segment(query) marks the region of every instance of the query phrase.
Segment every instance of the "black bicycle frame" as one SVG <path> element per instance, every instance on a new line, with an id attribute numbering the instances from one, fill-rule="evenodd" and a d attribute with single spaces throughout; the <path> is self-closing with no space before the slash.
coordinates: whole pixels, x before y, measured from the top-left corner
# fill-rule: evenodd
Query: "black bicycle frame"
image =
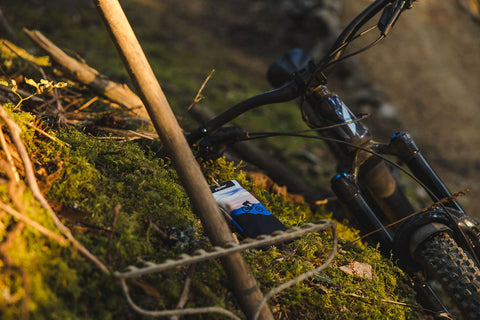
<path id="1" fill-rule="evenodd" d="M 382 252 L 395 252 L 404 266 L 415 262 L 408 247 L 415 248 L 417 244 L 411 242 L 413 237 L 419 243 L 434 233 L 443 230 L 451 230 L 458 244 L 471 253 L 477 264 L 480 253 L 480 224 L 467 216 L 461 207 L 421 153 L 412 138 L 406 133 L 401 132 L 394 134 L 388 144 L 377 144 L 372 141 L 368 128 L 358 120 L 338 96 L 328 92 L 322 73 L 336 62 L 364 24 L 385 8 L 378 26 L 384 37 L 403 10 L 410 7 L 412 0 L 376 0 L 350 23 L 338 38 L 327 56 L 316 64 L 311 63 L 302 70 L 293 70 L 291 81 L 279 88 L 253 97 L 238 104 L 205 123 L 186 137 L 191 145 L 214 132 L 241 114 L 254 108 L 268 104 L 290 101 L 300 97 L 302 112 L 306 123 L 313 128 L 335 125 L 332 129 L 322 131 L 321 135 L 338 160 L 337 173 L 332 180 L 332 188 L 336 195 L 352 212 L 357 218 L 364 233 L 371 233 L 372 238 L 379 243 Z M 440 204 L 434 209 L 412 216 L 414 209 L 399 187 L 386 162 L 379 154 L 393 155 L 406 164 L 418 183 L 422 185 L 435 202 L 446 198 L 446 204 Z M 416 289 L 429 300 L 429 305 L 435 310 L 447 310 L 427 285 L 422 284 Z M 386 228 L 402 220 L 402 225 L 396 225 L 392 228 Z M 227 137 L 227 141 L 235 141 L 235 138 Z M 239 134 L 240 140 L 245 135 Z"/>

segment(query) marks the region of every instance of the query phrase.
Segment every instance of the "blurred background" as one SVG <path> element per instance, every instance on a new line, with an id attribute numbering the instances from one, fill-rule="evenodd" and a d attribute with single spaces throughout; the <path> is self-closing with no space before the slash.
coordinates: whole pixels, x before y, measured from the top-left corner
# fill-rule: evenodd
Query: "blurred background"
<path id="1" fill-rule="evenodd" d="M 410 132 L 424 153 L 453 192 L 471 188 L 471 192 L 459 200 L 475 216 L 480 217 L 480 119 L 480 27 L 478 0 L 432 1 L 416 1 L 413 9 L 405 12 L 388 37 L 374 48 L 339 65 L 329 76 L 329 90 L 337 92 L 354 111 L 372 113 L 367 123 L 377 135 L 377 140 L 386 142 L 394 131 L 403 130 Z M 212 0 L 122 0 L 121 3 L 180 122 L 187 131 L 197 125 L 185 112 L 207 76 L 214 68 L 215 72 L 202 92 L 203 100 L 199 103 L 217 113 L 252 95 L 270 89 L 264 76 L 270 63 L 293 47 L 308 49 L 317 60 L 327 50 L 343 27 L 372 1 L 362 0 L 264 0 L 238 1 Z M 0 5 L 1 15 L 0 37 L 7 39 L 37 55 L 44 55 L 22 32 L 23 28 L 40 30 L 43 34 L 68 53 L 84 61 L 112 80 L 130 84 L 128 76 L 92 1 L 78 0 L 3 0 Z M 334 163 L 320 143 L 290 138 L 273 138 L 260 143 L 275 157 L 283 160 L 303 175 L 313 188 L 324 189 L 334 172 Z M 240 118 L 237 123 L 253 131 L 286 131 L 306 128 L 294 103 L 262 108 Z"/>

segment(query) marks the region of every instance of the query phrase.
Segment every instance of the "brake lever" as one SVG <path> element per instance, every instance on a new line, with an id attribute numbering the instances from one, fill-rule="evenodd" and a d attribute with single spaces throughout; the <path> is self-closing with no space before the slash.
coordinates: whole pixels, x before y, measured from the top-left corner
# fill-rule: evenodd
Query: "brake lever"
<path id="1" fill-rule="evenodd" d="M 198 150 L 197 157 L 201 158 L 205 160 L 213 160 L 221 157 L 225 151 L 228 146 L 240 141 L 244 140 L 248 137 L 248 133 L 241 128 L 232 126 L 222 127 L 217 130 L 213 133 L 209 134 L 202 139 L 198 145 Z"/>
<path id="2" fill-rule="evenodd" d="M 383 11 L 380 19 L 378 23 L 378 27 L 382 34 L 382 36 L 386 36 L 390 31 L 393 26 L 398 19 L 403 10 L 408 9 L 412 7 L 412 0 L 409 1 L 405 0 L 395 0 L 390 4 L 385 7 Z"/>

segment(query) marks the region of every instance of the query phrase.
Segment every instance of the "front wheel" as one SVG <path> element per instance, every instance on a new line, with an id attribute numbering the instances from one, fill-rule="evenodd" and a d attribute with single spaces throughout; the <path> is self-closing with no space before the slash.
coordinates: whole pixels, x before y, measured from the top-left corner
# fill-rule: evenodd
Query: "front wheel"
<path id="1" fill-rule="evenodd" d="M 439 282 L 448 295 L 460 310 L 465 319 L 480 319 L 480 270 L 468 256 L 462 248 L 453 240 L 448 232 L 439 232 L 424 241 L 417 250 L 416 255 L 419 261 L 424 267 L 429 275 Z"/>

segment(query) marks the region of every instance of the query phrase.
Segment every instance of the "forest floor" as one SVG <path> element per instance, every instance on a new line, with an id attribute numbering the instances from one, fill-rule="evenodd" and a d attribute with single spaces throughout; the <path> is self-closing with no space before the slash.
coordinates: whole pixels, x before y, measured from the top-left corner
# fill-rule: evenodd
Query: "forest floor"
<path id="1" fill-rule="evenodd" d="M 360 106 L 360 111 L 372 112 L 372 117 L 368 122 L 380 141 L 388 141 L 390 134 L 398 130 L 409 131 L 440 175 L 454 192 L 470 188 L 471 192 L 460 201 L 474 215 L 480 218 L 480 204 L 474 200 L 480 197 L 480 114 L 478 110 L 480 103 L 480 71 L 480 27 L 457 1 L 442 2 L 425 0 L 416 2 L 413 9 L 404 14 L 386 40 L 374 48 L 356 57 L 354 62 L 358 76 L 366 78 L 388 104 L 387 110 L 373 110 L 367 105 Z M 204 91 L 205 102 L 217 112 L 251 95 L 269 89 L 264 78 L 269 64 L 291 48 L 299 46 L 308 49 L 312 48 L 312 37 L 284 35 L 287 23 L 294 29 L 295 24 L 266 16 L 276 4 L 270 1 L 247 3 L 199 0 L 192 2 L 139 0 L 125 2 L 125 10 L 179 119 L 183 122 L 184 110 L 191 102 L 206 75 L 214 68 L 216 72 Z M 22 11 L 16 10 L 11 22 L 18 29 L 23 27 L 39 29 L 61 46 L 75 51 L 92 66 L 115 80 L 128 82 L 128 78 L 92 4 L 84 1 L 69 0 L 70 5 L 63 11 L 61 2 L 51 1 L 48 5 L 32 0 L 12 5 L 29 9 Z M 301 128 L 301 120 L 296 111 L 271 108 L 245 120 L 248 126 L 265 129 Z M 341 24 L 345 25 L 371 1 L 346 0 L 341 2 Z M 292 158 L 307 149 L 306 142 L 288 142 L 289 148 L 296 146 L 294 151 L 277 150 L 285 147 L 271 139 L 277 157 Z M 352 88 L 336 82 L 334 77 L 330 89 L 349 99 Z M 326 176 L 334 171 L 316 168 Z M 325 157 L 323 152 L 316 150 L 315 154 Z M 315 37 L 315 30 L 306 30 Z"/>
<path id="2" fill-rule="evenodd" d="M 423 0 L 415 3 L 414 9 L 406 12 L 388 37 L 376 47 L 355 58 L 351 65 L 356 77 L 369 84 L 384 102 L 380 107 L 353 103 L 354 112 L 371 112 L 368 122 L 380 141 L 387 141 L 392 133 L 398 130 L 409 131 L 448 185 L 456 192 L 470 187 L 473 191 L 461 199 L 463 205 L 480 216 L 480 205 L 473 201 L 480 195 L 480 133 L 476 130 L 480 123 L 480 115 L 476 110 L 480 102 L 480 94 L 478 90 L 480 62 L 479 49 L 480 28 L 457 3 Z M 215 68 L 215 73 L 202 92 L 204 99 L 201 103 L 207 105 L 217 112 L 255 94 L 270 89 L 264 79 L 268 65 L 292 47 L 312 48 L 312 37 L 292 38 L 286 27 L 295 25 L 264 14 L 281 2 L 274 0 L 245 2 L 214 0 L 181 1 L 125 0 L 122 5 L 182 126 L 187 130 L 195 125 L 184 110 L 190 105 L 207 75 Z M 73 197 L 64 206 L 102 226 L 104 234 L 90 230 L 86 223 L 80 230 L 75 221 L 67 221 L 78 228 L 74 231 L 116 270 L 125 266 L 133 258 L 148 255 L 160 261 L 174 252 L 161 252 L 173 242 L 180 245 L 174 249 L 181 251 L 183 233 L 172 239 L 178 220 L 164 226 L 166 219 L 175 217 L 167 211 L 189 210 L 185 196 L 175 189 L 174 205 L 169 207 L 156 197 L 171 192 L 170 184 L 160 192 L 157 185 L 175 174 L 168 172 L 158 179 L 150 170 L 164 174 L 165 164 L 149 154 L 139 160 L 140 149 L 129 144 L 130 151 L 121 151 L 114 141 L 101 142 L 83 135 L 62 132 L 63 137 L 85 154 L 77 155 L 69 165 L 72 172 L 53 193 L 61 201 Z M 84 60 L 101 73 L 120 83 L 129 83 L 129 78 L 92 2 L 81 0 L 52 0 L 48 2 L 37 0 L 5 0 L 1 7 L 16 35 L 14 42 L 38 56 L 44 54 L 34 46 L 20 30 L 24 27 L 39 30 L 70 54 Z M 276 157 L 286 160 L 316 188 L 324 189 L 335 172 L 331 157 L 319 146 L 312 146 L 311 141 L 271 139 L 264 143 Z M 259 131 L 304 129 L 300 113 L 293 103 L 275 107 L 258 109 L 237 122 L 248 129 Z M 111 291 L 117 293 L 111 301 L 112 309 L 116 308 L 119 293 L 115 285 L 90 272 L 91 266 L 78 265 L 79 283 L 74 304 L 80 313 L 105 308 L 105 313 L 120 314 L 121 310 L 107 310 L 91 291 L 108 296 Z M 304 208 L 295 203 L 295 211 L 262 190 L 257 190 L 277 214 L 290 222 L 305 215 Z M 340 10 L 341 24 L 344 25 L 371 1 L 361 0 L 344 0 Z M 333 73 L 329 88 L 337 92 L 347 101 L 355 101 L 356 89 Z M 238 174 L 227 164 L 210 169 L 215 171 L 206 175 L 208 179 L 231 179 Z M 151 181 L 154 191 L 138 197 L 136 186 L 125 188 L 124 177 L 137 181 Z M 145 239 L 153 229 L 140 214 L 128 215 L 132 212 L 141 212 L 148 217 L 153 213 L 159 215 L 155 223 L 171 233 L 155 233 L 153 239 Z M 89 193 L 78 191 L 68 193 L 68 182 L 88 184 Z M 103 101 L 90 100 L 92 94 L 83 88 L 74 88 L 84 94 L 84 102 L 94 101 L 92 107 L 102 107 Z M 111 206 L 115 203 L 109 197 L 124 203 L 119 222 L 115 228 L 117 213 Z M 112 290 L 98 290 L 94 281 L 90 289 L 83 284 L 92 277 Z M 55 284 L 68 291 L 68 281 L 76 281 L 74 269 L 70 266 L 71 280 Z M 209 297 L 201 278 L 196 297 Z M 100 209 L 94 198 L 102 189 L 106 192 Z M 94 184 L 98 171 L 105 175 L 104 186 Z M 185 225 L 190 225 L 195 218 L 189 213 L 181 216 Z M 372 312 L 371 307 L 359 302 L 358 312 Z M 258 188 L 241 173 L 241 177 L 252 190 Z M 51 269 L 47 280 L 56 279 L 56 269 Z M 337 302 L 353 310 L 351 300 Z M 66 302 L 64 312 L 78 312 Z M 90 169 L 92 184 L 85 177 L 85 169 Z M 118 190 L 129 192 L 128 199 L 118 195 Z M 327 296 L 316 290 L 323 298 L 335 296 L 336 288 Z M 378 283 L 371 283 L 373 291 L 380 291 Z M 345 255 L 346 259 L 361 259 L 360 250 L 354 258 Z M 395 270 L 393 280 L 404 277 Z M 338 272 L 330 278 L 339 280 L 342 274 Z M 388 274 L 384 269 L 379 268 L 378 276 Z M 39 277 L 37 288 L 46 287 Z M 99 239 L 103 239 L 105 245 L 93 245 Z M 212 287 L 213 298 L 220 284 Z M 282 303 L 295 304 L 294 300 L 286 299 Z M 56 301 L 51 300 L 49 308 L 55 308 Z M 380 282 L 390 286 L 389 282 L 379 277 Z M 88 298 L 95 306 L 89 310 Z M 63 257 L 50 249 L 52 256 Z M 139 218 L 135 225 L 128 219 Z M 377 311 L 385 316 L 382 305 Z M 211 298 L 213 304 L 224 301 Z M 209 271 L 207 277 L 217 277 Z M 168 282 L 160 284 L 168 289 Z M 70 273 L 60 273 L 66 278 Z M 265 261 L 266 265 L 278 264 Z M 145 292 L 150 299 L 153 294 Z M 36 270 L 33 263 L 30 270 Z"/>

